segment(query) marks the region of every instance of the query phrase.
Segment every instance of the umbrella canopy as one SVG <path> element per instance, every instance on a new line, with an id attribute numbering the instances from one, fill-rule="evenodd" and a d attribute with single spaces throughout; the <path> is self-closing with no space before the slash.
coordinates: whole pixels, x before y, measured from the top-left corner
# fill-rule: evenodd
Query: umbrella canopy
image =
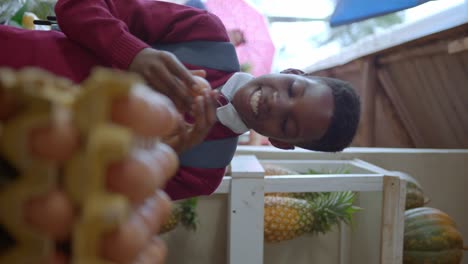
<path id="1" fill-rule="evenodd" d="M 257 10 L 252 6 L 243 0 L 208 0 L 205 4 L 208 10 L 219 17 L 228 31 L 234 31 L 239 30 L 244 34 L 245 43 L 236 47 L 237 53 L 241 67 L 248 65 L 249 72 L 255 76 L 258 76 L 270 73 L 275 53 L 275 48 L 269 32 L 269 28 L 265 17 Z"/>
<path id="2" fill-rule="evenodd" d="M 365 0 L 337 0 L 337 4 L 335 9 L 332 15 L 330 20 L 330 24 L 332 27 L 341 25 L 348 24 L 369 18 L 382 15 L 389 13 L 411 8 L 429 1 L 430 0 L 395 0 L 387 1 Z"/>

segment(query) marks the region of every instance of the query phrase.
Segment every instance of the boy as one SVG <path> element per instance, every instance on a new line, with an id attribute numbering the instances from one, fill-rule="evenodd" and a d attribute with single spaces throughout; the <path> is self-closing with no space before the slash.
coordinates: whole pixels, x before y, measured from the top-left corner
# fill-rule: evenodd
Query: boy
<path id="1" fill-rule="evenodd" d="M 154 89 L 170 97 L 181 111 L 187 112 L 193 102 L 193 97 L 189 95 L 194 83 L 189 70 L 204 70 L 211 87 L 218 88 L 223 96 L 217 109 L 208 107 L 211 103 L 209 96 L 205 98 L 203 115 L 210 116 L 214 110 L 218 120 L 210 130 L 198 127 L 194 132 L 206 136 L 187 142 L 180 152 L 181 168 L 167 185 L 165 189 L 172 199 L 180 199 L 194 196 L 211 194 L 218 186 L 235 151 L 237 136 L 250 128 L 267 137 L 274 146 L 284 149 L 292 149 L 296 146 L 321 151 L 339 151 L 349 145 L 355 133 L 359 119 L 359 99 L 352 89 L 344 82 L 332 79 L 306 76 L 299 70 L 287 70 L 280 74 L 273 74 L 254 78 L 247 74 L 238 72 L 238 61 L 228 60 L 231 49 L 223 49 L 230 44 L 225 28 L 217 17 L 205 11 L 165 2 L 138 0 L 59 0 L 56 6 L 56 13 L 59 25 L 64 34 L 57 32 L 29 32 L 8 28 L 0 31 L 2 39 L 7 39 L 0 64 L 19 68 L 25 65 L 35 65 L 80 82 L 94 65 L 105 65 L 136 72 L 142 75 Z M 174 45 L 196 47 L 196 53 L 184 58 L 176 58 L 173 54 L 162 50 L 169 44 Z M 200 55 L 207 60 L 193 61 L 193 56 Z M 47 50 L 48 54 L 31 49 L 31 42 L 39 50 Z M 204 144 L 197 144 L 200 139 L 204 139 Z M 226 52 L 216 53 L 217 48 Z M 206 157 L 210 153 L 219 154 Z M 205 121 L 210 118 L 197 118 Z"/>

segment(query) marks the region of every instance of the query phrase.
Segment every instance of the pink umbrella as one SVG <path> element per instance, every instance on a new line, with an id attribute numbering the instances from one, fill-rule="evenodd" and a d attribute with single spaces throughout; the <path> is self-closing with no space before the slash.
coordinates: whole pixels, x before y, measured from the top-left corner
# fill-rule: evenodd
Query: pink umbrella
<path id="1" fill-rule="evenodd" d="M 268 25 L 264 16 L 260 12 L 243 0 L 208 0 L 205 4 L 208 10 L 219 17 L 228 31 L 234 30 L 238 30 L 242 31 L 244 35 L 245 43 L 236 47 L 237 54 L 241 65 L 250 65 L 250 73 L 256 76 L 270 73 L 275 52 L 275 48 L 269 32 Z"/>

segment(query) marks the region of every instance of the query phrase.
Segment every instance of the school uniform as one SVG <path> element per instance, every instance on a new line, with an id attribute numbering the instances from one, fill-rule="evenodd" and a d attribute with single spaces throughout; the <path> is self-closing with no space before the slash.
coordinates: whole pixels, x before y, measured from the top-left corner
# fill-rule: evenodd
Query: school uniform
<path id="1" fill-rule="evenodd" d="M 214 15 L 206 11 L 172 3 L 147 0 L 59 0 L 55 9 L 61 32 L 53 31 L 29 31 L 0 25 L 0 38 L 3 42 L 0 58 L 0 65 L 18 69 L 30 65 L 40 67 L 78 82 L 86 78 L 93 66 L 97 65 L 110 66 L 121 69 L 127 69 L 136 54 L 144 48 L 151 47 L 169 49 L 175 44 L 183 45 L 187 43 L 198 45 L 210 44 L 208 48 L 200 48 L 202 57 L 208 57 L 208 61 L 191 60 L 191 56 L 181 62 L 189 69 L 204 69 L 207 73 L 206 79 L 212 87 L 220 89 L 223 95 L 220 106 L 217 110 L 217 116 L 220 121 L 216 123 L 202 144 L 180 155 L 181 165 L 177 173 L 167 184 L 165 190 L 171 198 L 176 200 L 195 196 L 211 194 L 219 185 L 225 173 L 226 163 L 232 159 L 238 136 L 248 130 L 229 101 L 237 89 L 253 78 L 250 74 L 238 73 L 238 62 L 221 63 L 225 55 L 210 53 L 211 44 L 231 45 L 226 30 L 220 20 Z M 217 161 L 213 154 L 218 152 L 220 157 L 224 155 L 223 161 Z M 230 143 L 217 144 L 225 141 Z"/>

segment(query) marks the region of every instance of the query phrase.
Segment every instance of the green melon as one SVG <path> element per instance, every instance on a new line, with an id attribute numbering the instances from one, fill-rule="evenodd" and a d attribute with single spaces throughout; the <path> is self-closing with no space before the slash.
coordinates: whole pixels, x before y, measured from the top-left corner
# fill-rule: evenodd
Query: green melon
<path id="1" fill-rule="evenodd" d="M 405 209 L 410 209 L 419 207 L 423 207 L 426 203 L 427 202 L 422 189 L 420 186 L 413 182 L 407 182 L 407 186 L 406 199 Z"/>
<path id="2" fill-rule="evenodd" d="M 404 251 L 403 258 L 403 264 L 460 264 L 463 254 L 463 240 L 461 234 L 456 228 L 454 221 L 445 213 L 435 208 L 423 207 L 419 207 L 405 211 Z"/>

